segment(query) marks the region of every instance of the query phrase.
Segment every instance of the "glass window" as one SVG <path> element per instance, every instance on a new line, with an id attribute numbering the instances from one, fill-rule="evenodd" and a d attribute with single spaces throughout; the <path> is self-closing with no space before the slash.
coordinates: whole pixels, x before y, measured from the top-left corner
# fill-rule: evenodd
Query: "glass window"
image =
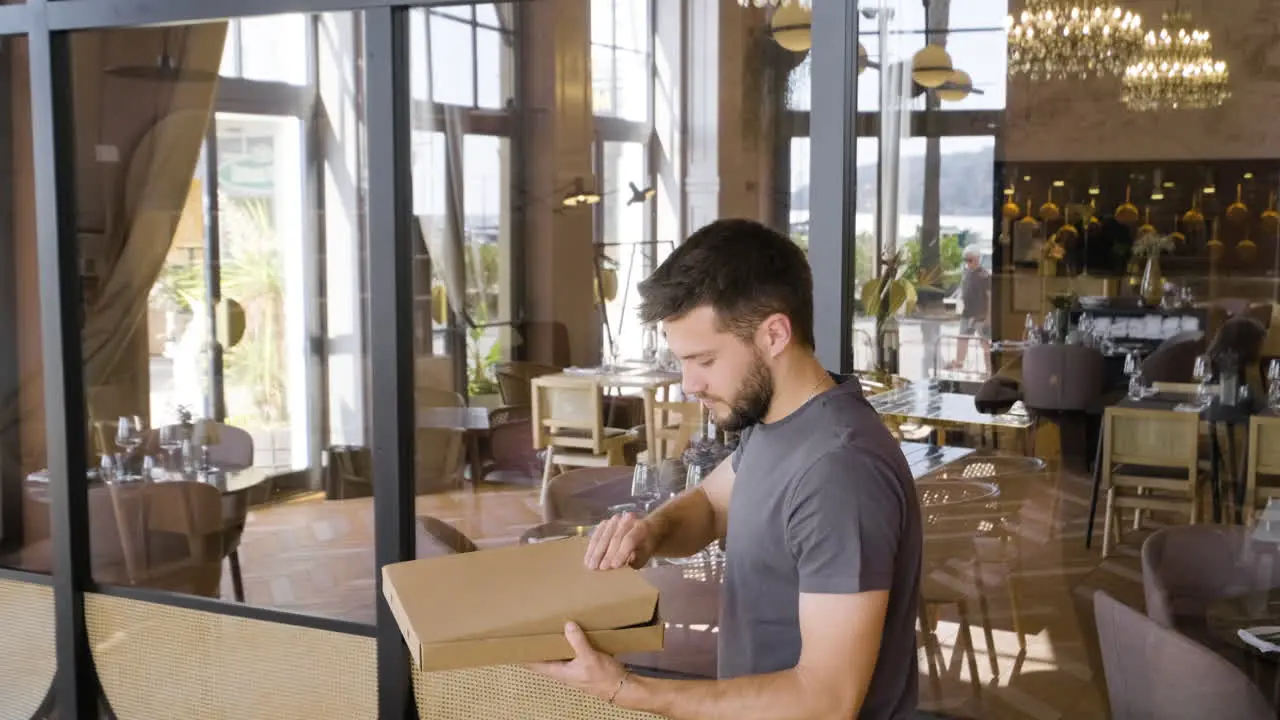
<path id="1" fill-rule="evenodd" d="M 496 373 L 498 363 L 510 358 L 511 352 L 508 328 L 498 324 L 511 321 L 512 298 L 510 246 L 511 219 L 508 204 L 510 141 L 501 137 L 468 134 L 464 139 L 463 149 L 464 197 L 464 238 L 463 242 L 468 328 L 467 377 L 469 395 L 492 395 L 497 392 Z"/>
<path id="2" fill-rule="evenodd" d="M 649 114 L 649 89 L 651 81 L 649 0 L 591 0 L 591 23 L 593 107 L 595 113 L 633 121 L 647 121 Z"/>
<path id="3" fill-rule="evenodd" d="M 223 76 L 265 81 L 283 82 L 297 85 L 306 84 L 308 17 L 304 13 L 237 19 L 230 20 L 220 71 Z"/>
<path id="4" fill-rule="evenodd" d="M 645 242 L 648 223 L 648 203 L 632 203 L 632 185 L 639 189 L 646 186 L 645 144 L 636 142 L 603 142 L 603 174 L 605 185 L 601 216 L 604 230 L 599 265 L 599 270 L 606 293 L 604 297 L 608 323 L 605 341 L 615 343 L 608 350 L 621 359 L 640 359 L 643 355 L 645 334 L 640 331 L 636 317 L 638 298 L 636 286 L 648 273 L 646 258 L 653 252 L 651 245 Z"/>
<path id="5" fill-rule="evenodd" d="M 310 457 L 306 419 L 307 374 L 306 279 L 302 243 L 285 241 L 302 235 L 301 125 L 295 118 L 217 115 L 220 279 L 222 298 L 236 301 L 243 313 L 244 330 L 241 340 L 223 351 L 223 392 L 228 422 L 261 435 L 257 445 L 272 448 L 256 465 L 284 469 L 306 468 Z"/>
<path id="6" fill-rule="evenodd" d="M 431 17 L 430 28 L 430 49 L 432 97 L 436 102 L 455 105 L 471 106 L 474 102 L 474 75 L 472 70 L 474 56 L 472 25 L 443 16 Z"/>
<path id="7" fill-rule="evenodd" d="M 411 54 L 415 63 L 426 61 L 431 71 L 414 77 L 411 81 L 414 98 L 425 98 L 430 84 L 430 98 L 437 103 L 489 109 L 504 109 L 511 99 L 514 82 L 512 12 L 508 6 L 489 3 L 473 7 L 469 6 L 435 9 L 415 17 L 411 31 Z"/>

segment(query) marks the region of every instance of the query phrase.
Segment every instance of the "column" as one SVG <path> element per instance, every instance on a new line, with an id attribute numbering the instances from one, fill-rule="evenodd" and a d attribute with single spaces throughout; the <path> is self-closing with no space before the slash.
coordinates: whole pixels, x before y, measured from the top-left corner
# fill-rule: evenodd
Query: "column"
<path id="1" fill-rule="evenodd" d="M 543 0 L 519 5 L 523 60 L 517 65 L 523 89 L 523 182 L 517 186 L 512 202 L 523 211 L 527 298 L 526 355 L 529 360 L 557 364 L 593 364 L 599 362 L 601 323 L 599 311 L 594 302 L 594 252 L 591 208 L 563 208 L 559 199 L 577 178 L 594 187 L 592 156 L 593 124 L 589 43 L 590 27 L 588 4 L 580 0 Z"/>

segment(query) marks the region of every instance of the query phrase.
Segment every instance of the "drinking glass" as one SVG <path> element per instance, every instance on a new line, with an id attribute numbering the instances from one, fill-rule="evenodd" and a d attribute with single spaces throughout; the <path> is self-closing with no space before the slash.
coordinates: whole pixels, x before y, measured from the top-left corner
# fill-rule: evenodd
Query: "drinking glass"
<path id="1" fill-rule="evenodd" d="M 1268 402 L 1269 407 L 1273 409 L 1280 409 L 1280 360 L 1272 360 L 1269 365 L 1267 374 Z"/>
<path id="2" fill-rule="evenodd" d="M 638 462 L 634 468 L 632 481 L 631 494 L 646 512 L 660 499 L 659 475 L 656 467 L 643 462 Z"/>
<path id="3" fill-rule="evenodd" d="M 1056 312 L 1050 312 L 1044 317 L 1043 328 L 1046 342 L 1053 342 L 1057 339 L 1058 325 L 1058 321 Z"/>
<path id="4" fill-rule="evenodd" d="M 104 482 L 114 482 L 116 473 L 116 465 L 112 455 L 108 453 L 103 453 L 100 460 L 99 471 L 100 479 Z"/>
<path id="5" fill-rule="evenodd" d="M 1125 374 L 1131 377 L 1139 373 L 1140 373 L 1140 365 L 1138 353 L 1135 351 L 1130 351 L 1126 356 L 1124 370 Z"/>
<path id="6" fill-rule="evenodd" d="M 1084 313 L 1080 318 L 1078 325 L 1078 335 L 1081 342 L 1091 348 L 1094 344 L 1094 333 L 1095 329 L 1094 322 L 1092 315 L 1088 313 Z"/>
<path id="7" fill-rule="evenodd" d="M 1211 402 L 1210 386 L 1212 378 L 1212 369 L 1210 361 L 1207 355 L 1199 355 L 1195 360 L 1192 376 L 1197 384 L 1196 398 L 1199 405 L 1206 406 Z"/>
<path id="8" fill-rule="evenodd" d="M 159 428 L 159 444 L 165 454 L 165 464 L 166 468 L 170 466 L 172 462 L 172 456 L 174 452 L 181 448 L 183 438 L 181 425 L 166 425 Z"/>
<path id="9" fill-rule="evenodd" d="M 115 442 L 117 446 L 131 453 L 136 448 L 141 444 L 141 436 L 134 424 L 134 420 L 129 416 L 119 416 L 118 421 Z"/>
<path id="10" fill-rule="evenodd" d="M 659 348 L 657 329 L 651 325 L 647 325 L 644 329 L 643 334 L 643 359 L 647 365 L 652 366 L 657 363 Z"/>
<path id="11" fill-rule="evenodd" d="M 687 491 L 692 490 L 699 486 L 703 479 L 703 470 L 701 466 L 696 464 L 689 464 L 686 469 L 685 490 Z"/>

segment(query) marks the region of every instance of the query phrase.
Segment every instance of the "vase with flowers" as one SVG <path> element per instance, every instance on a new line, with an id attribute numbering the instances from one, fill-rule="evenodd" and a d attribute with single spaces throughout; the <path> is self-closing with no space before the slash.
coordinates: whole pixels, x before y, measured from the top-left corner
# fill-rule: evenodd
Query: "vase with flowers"
<path id="1" fill-rule="evenodd" d="M 1056 235 L 1048 238 L 1042 246 L 1040 268 L 1041 274 L 1048 277 L 1052 277 L 1057 275 L 1058 263 L 1064 259 L 1066 254 L 1065 247 L 1060 241 Z"/>
<path id="2" fill-rule="evenodd" d="M 1148 307 L 1158 307 L 1163 297 L 1163 279 L 1161 271 L 1160 258 L 1161 254 L 1172 251 L 1174 246 L 1173 240 L 1167 235 L 1162 235 L 1155 232 L 1144 232 L 1135 240 L 1132 250 L 1132 255 L 1136 261 L 1143 261 L 1144 267 L 1138 293 L 1142 301 Z"/>

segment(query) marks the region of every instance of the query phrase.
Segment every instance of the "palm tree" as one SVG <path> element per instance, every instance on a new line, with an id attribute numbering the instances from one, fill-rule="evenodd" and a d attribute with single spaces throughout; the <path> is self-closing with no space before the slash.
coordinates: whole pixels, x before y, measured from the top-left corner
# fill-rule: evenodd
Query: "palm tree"
<path id="1" fill-rule="evenodd" d="M 224 376 L 240 387 L 250 389 L 256 414 L 262 423 L 269 425 L 287 421 L 285 352 L 284 286 L 278 240 L 267 201 L 259 198 L 228 198 L 224 196 L 220 198 L 222 254 L 221 273 L 223 298 L 235 299 L 244 309 L 245 331 L 242 340 L 224 355 Z"/>

